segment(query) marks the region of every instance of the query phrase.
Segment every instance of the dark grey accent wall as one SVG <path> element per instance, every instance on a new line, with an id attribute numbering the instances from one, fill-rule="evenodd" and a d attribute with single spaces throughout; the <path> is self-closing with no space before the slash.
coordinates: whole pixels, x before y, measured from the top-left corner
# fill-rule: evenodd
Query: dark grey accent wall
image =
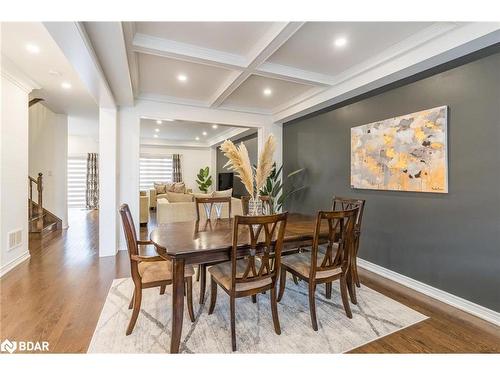
<path id="1" fill-rule="evenodd" d="M 367 199 L 359 257 L 394 271 L 500 312 L 500 52 L 483 58 L 435 75 L 319 115 L 285 124 L 283 134 L 284 150 L 283 155 L 285 175 L 296 168 L 303 167 L 307 169 L 306 180 L 309 188 L 286 203 L 287 210 L 308 213 L 330 208 L 332 194 Z M 398 192 L 350 189 L 350 128 L 356 126 L 442 105 L 448 105 L 449 194 Z"/>
<path id="2" fill-rule="evenodd" d="M 236 145 L 243 142 L 248 150 L 250 161 L 253 165 L 257 165 L 258 153 L 258 148 L 257 133 L 250 136 L 234 141 Z M 224 155 L 219 147 L 217 147 L 216 156 L 216 185 L 218 182 L 218 174 L 222 172 L 230 172 L 229 168 L 224 168 L 224 166 L 228 160 Z M 244 186 L 242 182 L 235 176 L 234 180 L 233 191 L 233 196 L 237 197 L 241 197 L 243 195 L 248 195 Z"/>

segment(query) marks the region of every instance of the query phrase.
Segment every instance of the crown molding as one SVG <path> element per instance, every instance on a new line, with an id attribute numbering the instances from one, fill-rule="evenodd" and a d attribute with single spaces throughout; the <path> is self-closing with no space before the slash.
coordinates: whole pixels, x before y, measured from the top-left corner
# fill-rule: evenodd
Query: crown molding
<path id="1" fill-rule="evenodd" d="M 1 73 L 2 77 L 8 80 L 15 85 L 28 94 L 35 89 L 41 89 L 41 85 L 39 85 L 36 81 L 32 79 L 22 71 L 6 56 L 2 52 L 1 57 Z"/>
<path id="2" fill-rule="evenodd" d="M 229 139 L 249 130 L 249 128 L 231 128 L 233 129 L 229 129 L 222 133 L 207 140 L 207 144 L 208 143 L 212 146 L 217 144 L 227 139 Z"/>

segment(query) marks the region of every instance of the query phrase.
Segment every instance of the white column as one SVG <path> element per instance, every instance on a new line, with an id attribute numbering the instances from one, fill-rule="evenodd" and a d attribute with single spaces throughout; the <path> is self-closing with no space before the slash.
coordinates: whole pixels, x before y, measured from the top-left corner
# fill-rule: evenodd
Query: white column
<path id="1" fill-rule="evenodd" d="M 117 204 L 117 109 L 101 107 L 99 111 L 99 257 L 115 256 L 118 248 L 117 235 L 117 221 L 118 219 Z"/>

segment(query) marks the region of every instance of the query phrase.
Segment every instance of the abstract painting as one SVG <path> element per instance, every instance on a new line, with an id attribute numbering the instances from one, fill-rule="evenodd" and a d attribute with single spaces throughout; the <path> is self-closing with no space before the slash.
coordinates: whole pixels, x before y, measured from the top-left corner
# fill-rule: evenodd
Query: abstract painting
<path id="1" fill-rule="evenodd" d="M 361 189 L 389 190 L 423 192 L 448 193 L 447 138 L 447 105 L 351 128 L 351 187 Z"/>

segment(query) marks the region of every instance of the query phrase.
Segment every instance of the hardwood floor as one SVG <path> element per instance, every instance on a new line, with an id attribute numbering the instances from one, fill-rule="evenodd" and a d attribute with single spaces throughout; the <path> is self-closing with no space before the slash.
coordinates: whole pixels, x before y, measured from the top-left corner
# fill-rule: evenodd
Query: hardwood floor
<path id="1" fill-rule="evenodd" d="M 70 228 L 40 240 L 30 241 L 31 258 L 0 279 L 1 302 L 0 339 L 39 341 L 49 341 L 50 352 L 79 353 L 86 352 L 107 294 L 113 279 L 130 276 L 127 254 L 120 251 L 116 257 L 98 258 L 98 211 L 70 211 Z M 360 269 L 360 277 L 363 284 L 384 294 L 430 317 L 425 321 L 353 350 L 354 353 L 450 353 L 500 352 L 500 329 L 496 326 L 374 274 Z M 148 227 L 141 227 L 141 237 L 145 238 L 155 224 L 154 215 Z"/>

